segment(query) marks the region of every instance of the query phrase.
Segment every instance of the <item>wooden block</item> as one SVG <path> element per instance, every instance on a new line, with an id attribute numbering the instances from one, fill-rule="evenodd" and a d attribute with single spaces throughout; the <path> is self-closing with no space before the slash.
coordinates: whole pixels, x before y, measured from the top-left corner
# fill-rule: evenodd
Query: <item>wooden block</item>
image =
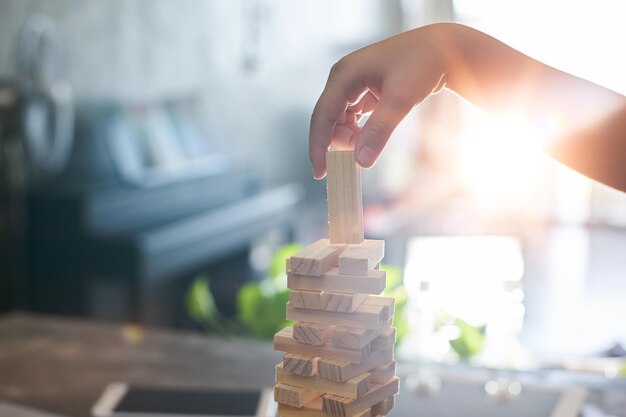
<path id="1" fill-rule="evenodd" d="M 285 371 L 282 364 L 277 364 L 275 373 L 276 382 L 322 392 L 337 395 L 348 398 L 356 399 L 365 394 L 371 385 L 370 381 L 371 377 L 369 373 L 363 373 L 343 383 L 331 381 L 317 376 L 307 377 L 289 373 Z"/>
<path id="2" fill-rule="evenodd" d="M 368 295 L 363 293 L 352 293 L 330 292 L 324 291 L 321 296 L 321 308 L 326 311 L 347 312 L 353 312 L 364 302 Z"/>
<path id="3" fill-rule="evenodd" d="M 322 411 L 322 399 L 318 398 L 300 408 L 291 407 L 283 404 L 278 404 L 278 408 L 277 413 L 279 417 L 328 417 L 328 415 Z M 356 414 L 350 417 L 372 417 L 371 408 Z"/>
<path id="4" fill-rule="evenodd" d="M 322 309 L 322 292 L 318 291 L 292 290 L 290 290 L 290 303 L 295 307 L 309 309 Z"/>
<path id="5" fill-rule="evenodd" d="M 372 346 L 372 350 L 387 350 L 393 348 L 396 340 L 396 327 L 390 326 L 382 331 L 380 335 L 372 341 L 371 348 Z"/>
<path id="6" fill-rule="evenodd" d="M 329 232 L 330 243 L 361 243 L 364 237 L 363 224 L 363 214 L 361 190 L 361 177 L 360 168 L 355 161 L 354 151 L 328 151 L 326 155 Z"/>
<path id="7" fill-rule="evenodd" d="M 393 360 L 393 350 L 385 351 L 372 351 L 366 359 L 361 364 L 356 364 L 339 360 L 322 358 L 318 359 L 317 370 L 317 374 L 321 377 L 337 382 L 344 382 L 362 373 L 382 365 Z"/>
<path id="8" fill-rule="evenodd" d="M 386 273 L 383 271 L 375 270 L 366 276 L 352 276 L 339 274 L 338 269 L 334 268 L 320 277 L 302 275 L 293 273 L 288 268 L 288 287 L 291 289 L 353 293 L 379 294 L 384 290 L 386 283 Z"/>
<path id="9" fill-rule="evenodd" d="M 394 377 L 385 384 L 373 386 L 365 395 L 357 399 L 350 399 L 325 393 L 322 397 L 322 410 L 328 414 L 337 417 L 344 417 L 352 415 L 360 411 L 370 408 L 391 396 L 395 395 L 399 390 L 399 377 Z"/>
<path id="10" fill-rule="evenodd" d="M 362 243 L 357 245 L 350 245 L 339 255 L 338 266 L 339 273 L 347 275 L 366 275 L 378 265 L 384 256 L 384 240 L 366 240 Z"/>
<path id="11" fill-rule="evenodd" d="M 386 416 L 393 408 L 395 404 L 395 397 L 397 394 L 390 397 L 373 406 L 371 409 L 372 416 Z"/>
<path id="12" fill-rule="evenodd" d="M 291 257 L 288 264 L 289 270 L 294 273 L 306 275 L 320 276 L 331 269 L 337 266 L 338 262 L 338 258 L 341 253 L 346 247 L 346 245 L 340 245 L 330 244 L 328 239 L 321 239 L 303 249 Z"/>
<path id="13" fill-rule="evenodd" d="M 316 346 L 300 343 L 293 338 L 293 328 L 287 327 L 277 333 L 274 337 L 274 350 L 308 356 L 314 356 L 320 358 L 331 358 L 352 363 L 361 363 L 369 355 L 370 351 L 369 346 L 362 349 L 349 349 L 339 348 L 329 344 L 329 345 Z"/>
<path id="14" fill-rule="evenodd" d="M 343 326 L 335 326 L 332 330 L 330 340 L 333 345 L 340 347 L 354 349 L 359 349 L 369 344 L 381 334 L 376 330 L 356 328 Z"/>
<path id="15" fill-rule="evenodd" d="M 395 359 L 386 363 L 376 367 L 369 371 L 371 375 L 371 382 L 378 384 L 382 384 L 390 380 L 395 374 L 396 368 L 396 364 Z"/>
<path id="16" fill-rule="evenodd" d="M 299 375 L 304 376 L 311 376 L 317 374 L 317 368 L 318 358 L 313 356 L 308 356 L 300 355 L 289 353 L 285 353 L 283 357 L 283 366 L 286 371 Z"/>
<path id="17" fill-rule="evenodd" d="M 333 327 L 331 326 L 323 325 L 315 323 L 296 322 L 293 327 L 293 336 L 298 342 L 318 346 L 325 344 L 330 338 Z"/>
<path id="18" fill-rule="evenodd" d="M 370 408 L 357 413 L 350 417 L 372 417 L 372 412 L 371 408 Z M 327 414 L 326 417 L 328 417 Z"/>
<path id="19" fill-rule="evenodd" d="M 380 307 L 382 310 L 384 315 L 390 317 L 394 316 L 395 300 L 393 297 L 380 296 L 374 295 L 369 295 L 366 301 L 367 305 L 372 306 Z"/>
<path id="20" fill-rule="evenodd" d="M 302 321 L 322 324 L 381 330 L 386 327 L 393 316 L 394 299 L 390 297 L 373 296 L 369 295 L 367 299 L 352 313 L 333 312 L 321 310 L 310 310 L 297 308 L 288 303 L 286 309 L 286 316 L 287 320 Z"/>
<path id="21" fill-rule="evenodd" d="M 274 399 L 276 402 L 298 408 L 301 407 L 322 395 L 322 392 L 284 384 L 278 382 L 274 387 Z"/>
<path id="22" fill-rule="evenodd" d="M 321 398 L 318 398 L 300 408 L 291 407 L 283 404 L 278 403 L 277 414 L 280 417 L 328 417 L 321 409 Z"/>

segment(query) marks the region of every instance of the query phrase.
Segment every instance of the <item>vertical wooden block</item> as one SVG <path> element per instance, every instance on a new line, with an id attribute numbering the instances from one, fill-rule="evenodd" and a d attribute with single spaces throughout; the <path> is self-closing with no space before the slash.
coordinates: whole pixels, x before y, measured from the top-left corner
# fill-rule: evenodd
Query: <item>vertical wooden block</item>
<path id="1" fill-rule="evenodd" d="M 310 402 L 316 398 L 320 397 L 322 393 L 317 391 L 305 389 L 306 388 L 297 387 L 280 383 L 277 383 L 274 387 L 274 400 L 279 403 L 288 405 L 294 407 L 299 408 Z"/>
<path id="2" fill-rule="evenodd" d="M 385 350 L 392 349 L 395 343 L 396 339 L 396 327 L 391 326 L 386 329 L 384 329 L 378 337 L 373 340 L 371 346 L 372 350 Z"/>
<path id="3" fill-rule="evenodd" d="M 329 233 L 331 243 L 362 243 L 364 234 L 363 229 L 363 216 L 360 167 L 355 163 L 354 151 L 330 151 L 326 153 Z"/>
<path id="4" fill-rule="evenodd" d="M 338 347 L 353 349 L 359 349 L 367 345 L 379 336 L 379 332 L 375 330 L 349 327 L 345 326 L 337 326 L 332 329 L 330 340 L 332 344 Z"/>
<path id="5" fill-rule="evenodd" d="M 351 275 L 366 275 L 378 265 L 384 256 L 384 241 L 380 240 L 365 240 L 360 244 L 354 245 L 350 245 L 340 254 L 338 262 L 338 270 L 340 274 Z"/>
<path id="6" fill-rule="evenodd" d="M 289 353 L 285 353 L 283 357 L 283 369 L 288 372 L 303 376 L 314 376 L 317 372 L 318 358 L 313 356 L 308 356 Z"/>
<path id="7" fill-rule="evenodd" d="M 393 408 L 395 404 L 395 395 L 391 396 L 377 404 L 372 407 L 371 410 L 372 416 L 378 417 L 379 416 L 386 416 Z"/>
<path id="8" fill-rule="evenodd" d="M 322 292 L 318 291 L 294 290 L 290 290 L 290 304 L 295 307 L 299 308 L 310 309 L 316 309 L 318 310 L 322 308 Z"/>
<path id="9" fill-rule="evenodd" d="M 395 309 L 395 299 L 392 297 L 381 296 L 373 295 L 369 295 L 365 302 L 363 303 L 357 311 L 361 311 L 364 306 L 367 305 L 366 309 L 370 309 L 374 310 L 379 311 L 382 317 L 387 319 L 393 317 Z"/>
<path id="10" fill-rule="evenodd" d="M 365 395 L 356 399 L 350 399 L 330 394 L 326 394 L 322 395 L 322 407 L 323 411 L 336 417 L 347 417 L 366 409 L 370 408 L 391 396 L 395 395 L 399 390 L 399 377 L 394 377 L 385 384 L 373 386 Z"/>
<path id="11" fill-rule="evenodd" d="M 326 311 L 345 312 L 354 312 L 365 300 L 368 295 L 361 293 L 343 293 L 329 292 L 323 291 L 321 298 L 321 308 Z"/>
<path id="12" fill-rule="evenodd" d="M 395 374 L 396 364 L 395 360 L 392 360 L 369 371 L 371 375 L 371 382 L 377 384 L 383 384 L 390 380 Z"/>
<path id="13" fill-rule="evenodd" d="M 328 239 L 321 239 L 303 249 L 291 257 L 287 264 L 289 272 L 296 274 L 320 276 L 337 266 L 339 254 L 346 248 L 346 245 L 331 244 Z"/>
<path id="14" fill-rule="evenodd" d="M 332 326 L 325 325 L 314 323 L 300 322 L 296 322 L 293 328 L 293 336 L 298 342 L 318 346 L 322 345 L 329 340 L 332 330 Z"/>

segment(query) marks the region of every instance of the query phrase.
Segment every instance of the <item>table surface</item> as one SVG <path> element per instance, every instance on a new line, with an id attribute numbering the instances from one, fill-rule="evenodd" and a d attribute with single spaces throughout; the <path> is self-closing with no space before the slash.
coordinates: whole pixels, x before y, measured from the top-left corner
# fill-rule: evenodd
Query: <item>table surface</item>
<path id="1" fill-rule="evenodd" d="M 108 383 L 119 381 L 143 385 L 167 387 L 226 388 L 259 388 L 273 385 L 275 364 L 281 360 L 281 353 L 273 351 L 272 343 L 243 339 L 226 339 L 207 336 L 196 333 L 142 327 L 21 313 L 12 313 L 0 317 L 0 406 L 3 400 L 68 417 L 89 417 L 91 408 Z M 484 416 L 496 415 L 526 416 L 524 404 L 495 402 L 485 397 L 484 381 L 492 377 L 475 375 L 473 383 L 457 387 L 453 380 L 443 382 L 441 393 L 463 388 L 452 396 L 456 401 L 439 401 L 439 393 L 430 398 L 407 391 L 408 384 L 406 380 L 401 385 L 400 399 L 391 415 L 415 415 L 417 410 L 423 410 L 429 416 L 451 417 L 461 415 L 470 408 Z M 420 371 L 404 363 L 400 375 L 418 375 Z M 456 374 L 469 376 L 468 371 L 460 371 Z M 599 412 L 601 406 L 593 416 L 608 415 Z M 537 407 L 538 401 L 531 401 L 530 405 Z M 466 396 L 467 404 L 459 400 Z M 524 399 L 532 400 L 527 394 Z"/>
<path id="2" fill-rule="evenodd" d="M 119 325 L 74 319 L 19 313 L 12 313 L 0 317 L 0 399 L 17 403 L 68 416 L 88 417 L 91 408 L 107 384 L 118 381 L 140 384 L 183 387 L 255 388 L 273 385 L 275 364 L 281 360 L 280 354 L 273 351 L 271 343 L 248 340 L 222 339 L 189 332 L 178 332 L 127 325 Z"/>

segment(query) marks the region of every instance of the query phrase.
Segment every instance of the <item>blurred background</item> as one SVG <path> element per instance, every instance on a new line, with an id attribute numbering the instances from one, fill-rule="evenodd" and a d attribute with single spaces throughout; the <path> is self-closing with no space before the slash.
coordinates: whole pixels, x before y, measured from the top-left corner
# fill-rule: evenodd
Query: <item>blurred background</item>
<path id="1" fill-rule="evenodd" d="M 284 0 L 108 0 L 1 0 L 0 9 L 0 311 L 22 310 L 105 320 L 267 337 L 284 324 L 284 258 L 299 248 L 327 235 L 325 182 L 312 180 L 307 152 L 309 117 L 332 64 L 354 49 L 411 28 L 440 20 L 454 20 L 480 28 L 531 56 L 625 94 L 626 57 L 622 54 L 626 11 L 622 1 L 530 1 L 510 3 L 491 0 L 322 0 L 296 3 Z M 542 133 L 510 120 L 494 119 L 446 91 L 413 111 L 396 131 L 379 163 L 363 175 L 366 237 L 386 240 L 386 265 L 397 277 L 396 294 L 401 302 L 402 338 L 398 353 L 407 360 L 455 362 L 462 361 L 500 367 L 526 368 L 542 364 L 588 368 L 617 377 L 624 362 L 611 360 L 597 365 L 597 359 L 624 356 L 626 303 L 626 195 L 590 181 L 549 159 L 537 146 Z"/>

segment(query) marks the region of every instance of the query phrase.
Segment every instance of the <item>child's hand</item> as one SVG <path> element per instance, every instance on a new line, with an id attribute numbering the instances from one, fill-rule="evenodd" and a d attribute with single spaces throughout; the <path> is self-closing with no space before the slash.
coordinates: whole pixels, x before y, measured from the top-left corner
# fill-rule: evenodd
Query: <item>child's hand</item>
<path id="1" fill-rule="evenodd" d="M 445 68 L 442 51 L 445 47 L 446 33 L 451 24 L 435 24 L 410 31 L 356 51 L 346 56 L 336 63 L 331 70 L 326 86 L 315 107 L 311 121 L 309 144 L 309 152 L 315 178 L 322 179 L 326 173 L 325 153 L 331 145 L 337 149 L 355 149 L 357 162 L 364 167 L 371 167 L 379 156 L 391 134 L 398 124 L 414 106 L 445 86 Z M 357 125 L 361 117 L 369 112 L 373 112 L 362 128 Z"/>
<path id="2" fill-rule="evenodd" d="M 626 98 L 618 93 L 551 67 L 531 58 L 490 36 L 467 26 L 450 23 L 439 23 L 410 31 L 364 48 L 348 55 L 335 64 L 312 116 L 309 143 L 314 178 L 323 178 L 326 172 L 325 153 L 330 145 L 338 149 L 355 149 L 357 162 L 367 168 L 374 164 L 396 126 L 416 104 L 445 87 L 494 115 L 513 115 L 541 137 L 542 120 L 558 120 L 559 131 L 554 133 L 547 150 L 559 161 L 590 177 L 626 192 Z M 357 125 L 362 115 L 372 112 L 362 129 Z"/>

